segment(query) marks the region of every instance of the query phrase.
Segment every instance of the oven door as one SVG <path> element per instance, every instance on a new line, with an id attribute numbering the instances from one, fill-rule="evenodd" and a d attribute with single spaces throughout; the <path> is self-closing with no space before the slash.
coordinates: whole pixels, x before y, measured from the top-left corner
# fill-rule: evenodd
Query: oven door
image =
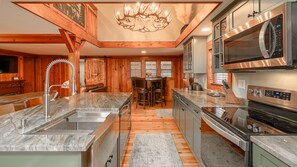
<path id="1" fill-rule="evenodd" d="M 222 125 L 210 117 L 206 114 L 202 112 L 201 114 L 202 118 L 201 131 L 201 158 L 203 162 L 206 167 L 248 167 L 250 163 L 249 160 L 249 142 L 242 139 L 238 136 L 233 133 Z"/>
<path id="2" fill-rule="evenodd" d="M 224 69 L 243 69 L 265 67 L 283 66 L 287 66 L 286 56 L 284 50 L 284 33 L 285 35 L 284 23 L 285 17 L 283 13 L 273 17 L 267 14 L 260 17 L 258 17 L 242 26 L 231 31 L 231 32 L 224 35 L 224 47 L 223 45 L 224 53 Z"/>

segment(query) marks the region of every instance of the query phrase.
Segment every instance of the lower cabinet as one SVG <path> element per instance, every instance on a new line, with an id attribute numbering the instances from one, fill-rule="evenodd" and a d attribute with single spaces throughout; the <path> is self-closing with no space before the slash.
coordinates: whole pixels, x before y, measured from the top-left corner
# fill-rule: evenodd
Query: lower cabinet
<path id="1" fill-rule="evenodd" d="M 194 130 L 193 137 L 193 151 L 197 160 L 199 158 L 201 157 L 201 129 L 200 131 L 201 125 L 201 118 L 199 113 L 198 115 L 193 117 L 193 132 Z"/>
<path id="2" fill-rule="evenodd" d="M 253 143 L 252 148 L 253 146 L 253 153 L 252 151 L 253 157 L 253 167 L 289 167 L 289 166 L 285 164 L 285 163 L 278 159 L 274 156 L 269 153 L 257 145 Z"/>
<path id="3" fill-rule="evenodd" d="M 185 127 L 186 115 L 186 111 L 180 104 L 179 117 L 179 126 L 180 130 L 185 137 Z"/>
<path id="4" fill-rule="evenodd" d="M 178 95 L 175 95 L 173 101 L 173 114 L 177 124 L 180 130 L 187 142 L 193 154 L 196 158 L 198 160 L 200 159 L 201 147 L 201 133 L 200 129 L 201 125 L 201 119 L 200 114 L 201 110 L 196 106 L 192 105 L 192 103 L 188 102 L 184 99 L 182 97 L 178 97 Z"/>
<path id="5" fill-rule="evenodd" d="M 189 108 L 185 107 L 185 113 L 186 117 L 185 120 L 186 120 L 185 127 L 185 136 L 187 141 L 190 148 L 193 148 L 193 136 L 194 138 L 193 134 L 194 136 L 193 127 L 193 117 L 194 117 L 192 112 L 193 111 L 189 110 Z"/>

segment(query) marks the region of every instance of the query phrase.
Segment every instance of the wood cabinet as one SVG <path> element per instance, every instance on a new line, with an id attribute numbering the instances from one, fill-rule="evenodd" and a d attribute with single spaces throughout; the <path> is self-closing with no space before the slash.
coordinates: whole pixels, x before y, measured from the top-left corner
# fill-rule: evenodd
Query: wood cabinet
<path id="1" fill-rule="evenodd" d="M 12 81 L 4 81 L 0 82 L 0 95 L 9 95 L 20 94 L 24 93 L 24 80 L 16 80 Z"/>
<path id="2" fill-rule="evenodd" d="M 253 167 L 290 167 L 287 165 L 283 162 L 277 158 L 266 151 L 257 145 L 253 143 L 252 147 L 253 151 L 253 156 L 252 154 L 253 162 Z"/>
<path id="3" fill-rule="evenodd" d="M 184 51 L 183 58 L 184 72 L 187 73 L 206 73 L 206 44 L 207 38 L 205 37 L 192 36 L 189 40 L 184 43 Z"/>
<path id="4" fill-rule="evenodd" d="M 198 162 L 199 161 L 201 153 L 201 133 L 200 129 L 201 125 L 201 119 L 200 114 L 201 110 L 196 106 L 183 97 L 178 94 L 174 92 L 173 101 L 173 111 L 175 120 L 180 130 L 187 142 L 189 147 L 196 158 Z"/>

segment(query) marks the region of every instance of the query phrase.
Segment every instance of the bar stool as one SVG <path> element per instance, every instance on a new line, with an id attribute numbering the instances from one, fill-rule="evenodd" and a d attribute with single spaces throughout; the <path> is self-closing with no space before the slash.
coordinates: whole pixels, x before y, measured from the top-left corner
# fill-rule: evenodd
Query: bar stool
<path id="1" fill-rule="evenodd" d="M 166 90 L 166 79 L 168 78 L 164 77 L 160 80 L 160 84 L 157 84 L 155 85 L 159 87 L 154 88 L 154 92 L 153 92 L 155 100 L 154 104 L 155 103 L 161 103 L 161 107 L 163 107 L 163 103 L 164 103 L 166 107 L 166 96 L 165 98 Z"/>
<path id="2" fill-rule="evenodd" d="M 137 94 L 137 98 L 136 107 L 137 109 L 138 104 L 142 104 L 144 106 L 144 110 L 147 103 L 148 105 L 149 103 L 149 96 L 150 92 L 147 88 L 147 84 L 145 79 L 143 78 L 135 78 L 135 87 Z"/>
<path id="3" fill-rule="evenodd" d="M 137 100 L 137 96 L 136 83 L 135 79 L 140 78 L 138 77 L 131 77 L 132 91 L 132 100 Z"/>

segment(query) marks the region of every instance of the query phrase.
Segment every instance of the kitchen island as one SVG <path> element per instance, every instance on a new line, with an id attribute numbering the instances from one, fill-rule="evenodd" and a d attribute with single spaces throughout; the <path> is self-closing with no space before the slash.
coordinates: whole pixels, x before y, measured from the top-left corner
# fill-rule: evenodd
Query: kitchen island
<path id="1" fill-rule="evenodd" d="M 130 106 L 131 93 L 83 93 L 77 95 L 59 99 L 50 103 L 51 117 L 46 121 L 44 118 L 44 113 L 43 106 L 38 106 L 26 109 L 13 113 L 1 116 L 0 119 L 0 166 L 28 166 L 32 167 L 36 166 L 57 166 L 65 167 L 94 166 L 103 166 L 106 164 L 105 160 L 115 159 L 112 166 L 117 166 L 119 163 L 117 159 L 119 131 L 119 116 L 121 108 L 125 105 Z M 71 118 L 76 115 L 88 115 L 87 120 L 70 122 Z M 92 117 L 96 117 L 98 115 L 104 115 L 104 117 L 92 121 Z M 74 117 L 79 120 L 79 116 Z M 111 153 L 105 150 L 111 150 Z M 106 151 L 102 154 L 102 150 Z M 14 161 L 17 157 L 18 161 Z M 98 158 L 94 159 L 95 155 Z M 116 155 L 112 156 L 114 152 Z"/>

